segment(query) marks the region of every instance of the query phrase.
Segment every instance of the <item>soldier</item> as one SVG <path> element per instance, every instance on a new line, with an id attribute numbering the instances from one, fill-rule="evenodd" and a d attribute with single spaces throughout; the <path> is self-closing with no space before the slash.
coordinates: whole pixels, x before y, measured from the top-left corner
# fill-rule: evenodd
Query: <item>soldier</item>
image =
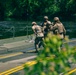
<path id="1" fill-rule="evenodd" d="M 52 27 L 51 25 L 51 30 L 52 30 L 54 35 L 58 35 L 61 41 L 63 42 L 63 40 L 65 37 L 66 31 L 64 26 L 60 21 L 58 17 L 54 17 L 54 22 Z M 58 49 L 59 51 L 59 53 L 62 47 L 62 43 L 61 45 Z"/>
<path id="2" fill-rule="evenodd" d="M 42 43 L 43 46 L 43 42 L 44 36 L 41 29 L 41 26 L 37 25 L 37 23 L 36 22 L 32 22 L 32 26 L 33 24 L 32 29 L 36 37 L 35 40 L 35 46 L 36 52 L 38 52 L 38 48 L 40 43 Z"/>
<path id="3" fill-rule="evenodd" d="M 60 21 L 58 17 L 54 17 L 54 22 L 52 27 L 51 25 L 51 29 L 55 35 L 59 35 L 61 40 L 63 40 L 65 37 L 66 31 L 64 26 Z"/>
<path id="4" fill-rule="evenodd" d="M 42 24 L 41 23 L 42 30 L 44 34 L 44 39 L 46 37 L 50 29 L 51 22 L 48 20 L 48 16 L 44 16 L 44 20 Z"/>

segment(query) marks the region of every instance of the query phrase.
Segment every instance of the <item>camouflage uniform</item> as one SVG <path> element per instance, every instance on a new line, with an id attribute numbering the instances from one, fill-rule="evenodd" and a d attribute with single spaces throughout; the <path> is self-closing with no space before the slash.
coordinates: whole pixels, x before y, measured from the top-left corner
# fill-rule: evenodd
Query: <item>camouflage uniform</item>
<path id="1" fill-rule="evenodd" d="M 41 26 L 37 25 L 36 22 L 32 22 L 32 26 L 33 24 L 32 29 L 34 32 L 36 37 L 35 40 L 35 46 L 36 52 L 38 52 L 38 48 L 41 43 L 44 44 L 42 43 L 43 41 L 44 36 L 41 29 Z"/>
<path id="2" fill-rule="evenodd" d="M 51 25 L 51 29 L 53 32 L 53 34 L 59 36 L 60 40 L 63 42 L 63 40 L 65 37 L 66 31 L 64 26 L 60 21 L 58 17 L 54 17 L 54 22 L 52 27 Z M 58 49 L 60 53 L 60 51 L 63 45 L 63 43 L 62 43 Z"/>
<path id="3" fill-rule="evenodd" d="M 50 30 L 50 27 L 51 23 L 52 22 L 48 21 L 48 17 L 46 16 L 44 16 L 44 20 L 42 24 L 41 25 L 43 33 L 44 33 L 44 36 L 45 38 Z"/>
<path id="4" fill-rule="evenodd" d="M 63 40 L 65 37 L 66 31 L 64 25 L 60 22 L 58 17 L 55 17 L 54 20 L 55 21 L 53 27 L 52 25 L 51 29 L 53 32 L 53 33 L 57 35 L 58 34 L 59 35 L 61 40 Z"/>

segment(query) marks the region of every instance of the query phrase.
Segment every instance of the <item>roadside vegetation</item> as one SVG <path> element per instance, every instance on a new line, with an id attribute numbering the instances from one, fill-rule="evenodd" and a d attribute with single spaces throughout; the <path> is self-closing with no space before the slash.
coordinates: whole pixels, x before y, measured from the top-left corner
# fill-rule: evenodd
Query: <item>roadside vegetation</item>
<path id="1" fill-rule="evenodd" d="M 54 35 L 48 34 L 47 38 L 45 38 L 44 42 L 45 46 L 43 50 L 40 51 L 40 54 L 39 52 L 35 60 L 37 62 L 35 64 L 31 66 L 28 65 L 28 64 L 23 67 L 25 67 L 24 71 L 25 69 L 25 75 L 71 75 L 68 73 L 67 72 L 71 70 L 71 65 L 76 63 L 76 58 L 75 60 L 76 54 L 76 47 L 69 47 L 67 43 L 69 40 L 70 39 L 65 39 L 66 41 L 66 43 L 63 43 L 64 45 L 61 49 L 60 47 L 62 43 L 60 39 L 59 37 Z M 33 63 L 29 64 L 31 65 Z M 73 75 L 73 73 L 71 74 Z"/>
<path id="2" fill-rule="evenodd" d="M 76 8 L 75 10 L 76 5 L 76 1 L 74 0 L 47 0 L 49 1 L 45 0 L 0 0 L 0 20 L 6 20 L 7 17 L 9 21 L 9 18 L 21 19 L 26 20 L 41 20 L 41 18 L 45 15 L 49 16 L 50 18 L 54 18 L 52 17 L 57 16 L 61 18 L 67 20 L 65 19 L 69 20 L 67 19 L 73 19 L 73 21 L 76 16 Z M 74 18 L 71 18 L 72 17 Z"/>

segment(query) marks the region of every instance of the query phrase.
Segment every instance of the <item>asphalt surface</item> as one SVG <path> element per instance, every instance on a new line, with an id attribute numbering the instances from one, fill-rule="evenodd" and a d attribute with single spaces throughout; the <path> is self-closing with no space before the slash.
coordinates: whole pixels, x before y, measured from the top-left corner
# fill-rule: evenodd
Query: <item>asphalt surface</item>
<path id="1" fill-rule="evenodd" d="M 36 58 L 37 55 L 37 53 L 34 53 L 34 50 L 28 50 L 28 51 L 24 49 L 24 52 L 20 52 L 20 51 L 19 52 L 9 52 L 5 54 L 2 54 L 2 56 L 0 57 L 0 73 L 7 71 L 6 71 L 21 65 L 29 61 L 34 60 Z M 25 75 L 23 74 L 24 72 L 23 70 L 22 71 L 18 71 L 18 72 L 13 73 L 12 75 Z M 4 58 L 1 59 L 1 57 L 3 56 Z M 17 55 L 17 53 L 20 53 Z M 10 55 L 13 55 L 13 56 L 10 56 Z M 32 53 L 31 51 L 33 51 Z M 9 56 L 8 58 L 7 56 Z M 26 52 L 25 52 L 26 51 Z M 16 54 L 16 55 L 15 55 Z"/>
<path id="2" fill-rule="evenodd" d="M 30 61 L 36 57 L 37 53 L 33 52 L 35 51 L 34 46 L 34 39 L 32 39 L 28 38 L 24 36 L 22 37 L 17 37 L 13 39 L 13 38 L 6 39 L 0 40 L 0 73 L 8 70 L 15 67 L 25 63 L 25 62 Z M 22 70 L 21 72 L 17 72 L 16 75 L 23 75 L 22 72 L 23 74 Z M 14 75 L 16 73 L 12 74 Z"/>
<path id="3" fill-rule="evenodd" d="M 1 61 L 0 64 L 0 72 L 3 72 L 10 69 L 25 63 L 25 62 L 30 61 L 36 57 L 36 53 L 31 53 L 33 54 L 22 54 L 17 56 L 6 58 L 2 60 L 0 60 Z"/>
<path id="4" fill-rule="evenodd" d="M 6 71 L 10 69 L 18 66 L 27 62 L 35 59 L 37 55 L 38 54 L 33 52 L 35 51 L 34 44 L 34 40 L 32 39 L 25 39 L 25 36 L 24 38 L 20 37 L 23 39 L 17 38 L 16 40 L 14 39 L 13 38 L 11 42 L 10 39 L 7 39 L 8 42 L 3 41 L 5 40 L 0 40 L 1 43 L 2 41 L 2 43 L 0 47 L 0 73 Z M 76 40 L 74 39 L 72 39 L 70 40 L 74 42 L 69 42 L 68 45 L 70 45 L 72 48 L 72 46 L 76 46 Z M 24 71 L 22 70 L 17 72 L 16 72 L 10 75 L 24 75 Z M 72 64 L 72 67 L 76 67 L 76 65 L 74 64 Z"/>

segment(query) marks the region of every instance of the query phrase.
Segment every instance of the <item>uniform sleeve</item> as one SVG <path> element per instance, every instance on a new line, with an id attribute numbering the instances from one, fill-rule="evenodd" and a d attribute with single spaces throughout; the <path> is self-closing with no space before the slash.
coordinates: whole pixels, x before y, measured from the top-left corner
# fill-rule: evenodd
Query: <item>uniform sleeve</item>
<path id="1" fill-rule="evenodd" d="M 64 26 L 63 27 L 63 33 L 66 34 L 66 30 Z"/>
<path id="2" fill-rule="evenodd" d="M 35 27 L 33 26 L 32 25 L 32 29 L 35 34 L 36 32 L 35 31 Z"/>
<path id="3" fill-rule="evenodd" d="M 51 30 L 54 30 L 58 28 L 57 24 L 56 24 L 52 26 L 51 25 Z"/>

